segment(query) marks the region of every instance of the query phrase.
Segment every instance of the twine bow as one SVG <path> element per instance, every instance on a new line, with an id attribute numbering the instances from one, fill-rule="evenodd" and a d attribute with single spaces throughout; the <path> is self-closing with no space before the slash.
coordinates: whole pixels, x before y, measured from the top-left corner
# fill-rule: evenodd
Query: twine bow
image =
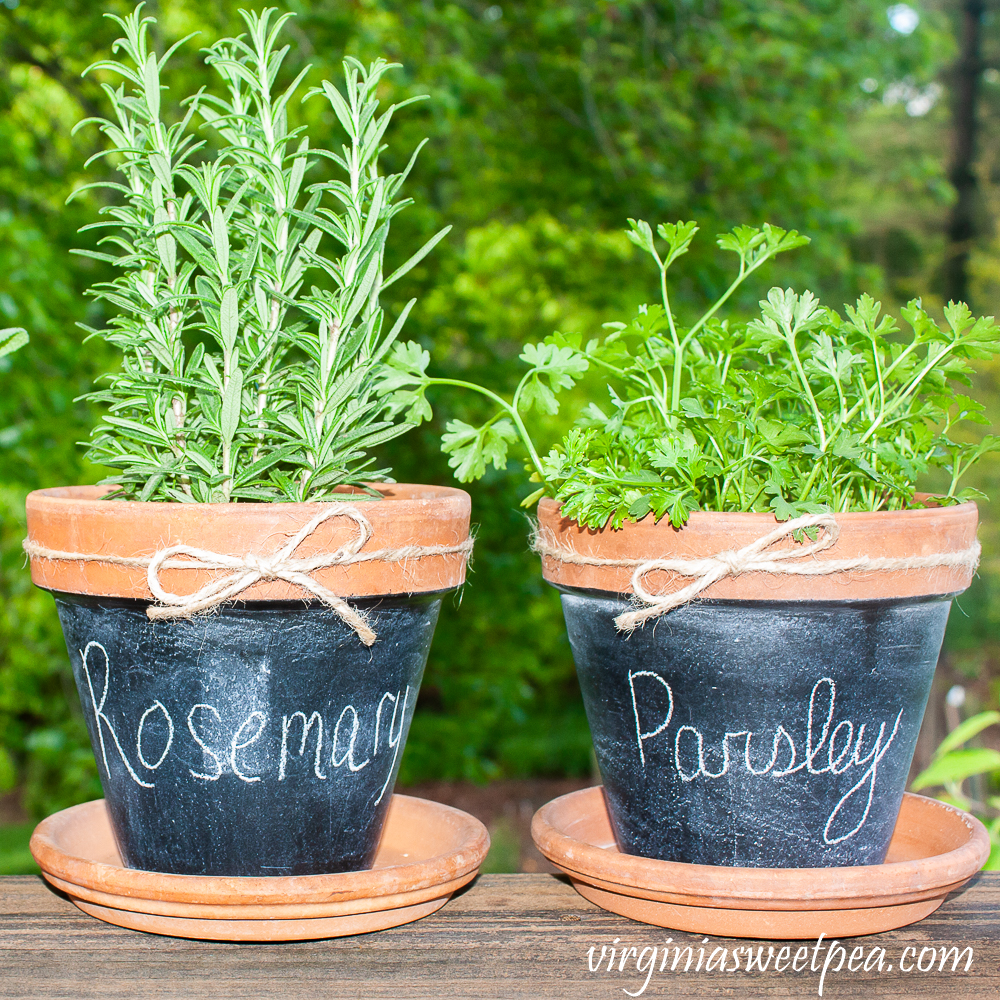
<path id="1" fill-rule="evenodd" d="M 840 528 L 833 516 L 829 514 L 803 516 L 785 523 L 741 549 L 720 551 L 711 557 L 700 559 L 656 559 L 640 563 L 633 572 L 631 583 L 635 596 L 647 606 L 618 616 L 614 620 L 618 630 L 629 632 L 649 619 L 663 614 L 692 600 L 719 580 L 749 572 L 762 572 L 811 575 L 838 570 L 826 569 L 830 562 L 795 565 L 788 562 L 804 559 L 834 546 L 839 538 Z M 644 577 L 658 569 L 688 577 L 699 576 L 695 582 L 677 591 L 667 594 L 651 593 L 644 585 Z M 762 557 L 770 546 L 808 528 L 818 528 L 817 538 L 794 548 L 782 549 Z"/>
<path id="2" fill-rule="evenodd" d="M 152 557 L 112 555 L 55 551 L 26 538 L 22 546 L 31 558 L 103 563 L 146 568 L 149 591 L 161 603 L 147 607 L 146 614 L 152 620 L 188 618 L 233 599 L 262 580 L 283 580 L 310 592 L 348 624 L 366 646 L 371 646 L 377 637 L 366 617 L 312 577 L 315 572 L 328 567 L 372 561 L 399 562 L 431 556 L 454 554 L 468 555 L 473 545 L 472 537 L 452 546 L 409 546 L 365 552 L 360 551 L 372 536 L 372 526 L 355 507 L 336 505 L 318 514 L 298 531 L 286 544 L 271 555 L 232 556 L 181 544 L 159 550 Z M 357 525 L 357 535 L 334 552 L 322 552 L 308 558 L 294 558 L 295 551 L 323 522 L 335 517 L 347 517 Z M 165 590 L 158 577 L 163 570 L 229 570 L 227 574 L 211 581 L 194 593 L 181 595 Z"/>
<path id="3" fill-rule="evenodd" d="M 280 579 L 309 591 L 353 629 L 366 646 L 371 646 L 377 637 L 364 616 L 350 607 L 343 599 L 316 581 L 311 574 L 322 568 L 351 563 L 372 534 L 371 525 L 363 515 L 352 507 L 330 509 L 319 514 L 300 529 L 282 548 L 268 556 L 247 555 L 234 557 L 182 544 L 159 550 L 150 561 L 147 572 L 149 590 L 161 604 L 147 607 L 147 616 L 153 620 L 189 617 L 234 598 L 260 581 Z M 307 559 L 294 559 L 294 550 L 322 524 L 333 517 L 348 517 L 358 526 L 358 532 L 353 539 L 334 552 L 318 554 Z M 160 583 L 159 574 L 162 569 L 232 570 L 229 574 L 211 581 L 193 594 L 179 595 L 166 590 Z"/>

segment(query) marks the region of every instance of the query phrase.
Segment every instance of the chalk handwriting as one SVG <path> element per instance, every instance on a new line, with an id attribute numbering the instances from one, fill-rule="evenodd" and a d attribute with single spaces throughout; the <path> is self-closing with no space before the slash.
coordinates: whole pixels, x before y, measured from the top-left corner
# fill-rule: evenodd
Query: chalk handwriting
<path id="1" fill-rule="evenodd" d="M 155 787 L 153 783 L 143 781 L 135 772 L 128 760 L 110 720 L 104 712 L 110 685 L 110 663 L 106 650 L 100 643 L 91 642 L 80 652 L 84 675 L 86 679 L 93 707 L 99 744 L 106 773 L 110 774 L 107 756 L 107 750 L 103 733 L 102 723 L 106 726 L 122 761 L 132 779 L 143 787 L 150 788 Z M 95 648 L 101 652 L 104 662 L 104 683 L 100 703 L 96 698 L 90 670 L 89 657 Z"/>
<path id="2" fill-rule="evenodd" d="M 157 770 L 163 762 L 170 750 L 174 736 L 174 728 L 172 719 L 166 708 L 160 701 L 156 700 L 141 716 L 137 732 L 137 755 L 143 766 L 150 770 Z M 155 764 L 148 763 L 142 752 L 142 739 L 144 727 L 147 719 L 157 708 L 162 712 L 168 727 L 168 736 L 166 744 L 160 756 Z"/>
<path id="3" fill-rule="evenodd" d="M 673 714 L 673 695 L 670 686 L 664 679 L 654 672 L 646 670 L 644 671 L 630 672 L 628 676 L 636 727 L 639 751 L 643 769 L 645 768 L 645 759 L 643 745 L 645 741 L 658 735 L 668 726 Z M 663 719 L 654 730 L 643 732 L 641 728 L 635 690 L 634 680 L 640 677 L 652 677 L 664 687 L 669 699 L 668 709 Z"/>
<path id="4" fill-rule="evenodd" d="M 836 683 L 826 676 L 813 685 L 806 716 L 804 745 L 798 745 L 784 722 L 774 727 L 769 760 L 764 764 L 758 744 L 751 748 L 755 733 L 746 729 L 727 731 L 715 751 L 716 771 L 707 764 L 705 738 L 702 731 L 692 724 L 679 725 L 673 736 L 669 760 L 682 782 L 719 779 L 741 764 L 748 774 L 758 777 L 782 778 L 802 771 L 815 776 L 826 774 L 838 776 L 854 768 L 863 769 L 858 779 L 836 804 L 823 831 L 824 842 L 832 846 L 856 835 L 866 822 L 871 809 L 878 769 L 897 735 L 903 713 L 900 709 L 887 736 L 888 722 L 880 722 L 877 736 L 871 737 L 873 725 L 842 719 L 832 729 L 836 705 Z M 669 682 L 652 670 L 629 672 L 628 680 L 641 768 L 645 771 L 649 741 L 666 733 L 675 713 L 675 698 Z M 636 681 L 644 677 L 661 686 L 666 695 L 666 706 L 659 709 L 652 726 L 639 708 L 648 701 L 637 696 Z M 847 813 L 860 818 L 852 822 Z"/>
<path id="5" fill-rule="evenodd" d="M 388 763 L 387 775 L 375 804 L 381 802 L 394 774 L 406 724 L 410 687 L 403 690 L 382 693 L 375 707 L 373 732 L 364 725 L 365 708 L 351 704 L 344 705 L 331 728 L 320 712 L 298 709 L 280 717 L 280 750 L 278 742 L 279 718 L 272 719 L 262 710 L 252 710 L 234 729 L 225 725 L 220 707 L 204 701 L 191 706 L 185 717 L 186 730 L 202 758 L 204 770 L 186 769 L 193 778 L 207 782 L 217 781 L 227 772 L 248 785 L 269 778 L 268 757 L 272 742 L 277 753 L 276 781 L 286 781 L 293 759 L 310 759 L 309 777 L 324 781 L 329 778 L 328 767 L 356 774 L 377 760 Z M 104 645 L 91 641 L 79 654 L 95 723 L 100 760 L 106 775 L 110 776 L 109 749 L 113 746 L 132 781 L 145 788 L 155 788 L 155 782 L 144 780 L 118 737 L 124 722 L 113 723 L 109 715 L 108 700 L 112 685 L 110 659 Z M 179 738 L 185 729 L 176 730 L 173 716 L 163 701 L 156 699 L 140 715 L 135 730 L 135 760 L 148 772 L 157 772 L 172 755 L 181 753 L 187 737 Z M 366 731 L 374 737 L 369 754 L 361 760 Z M 258 752 L 250 759 L 246 752 L 259 743 Z M 307 756 L 307 747 L 314 736 L 314 750 Z M 96 686 L 103 671 L 99 697 Z M 390 718 L 387 705 L 393 705 Z"/>
<path id="6" fill-rule="evenodd" d="M 378 798 L 374 804 L 378 805 L 383 798 L 395 769 L 396 760 L 398 756 L 402 738 L 409 692 L 409 686 L 407 685 L 403 699 L 399 729 L 393 740 L 393 734 L 396 718 L 396 711 L 399 706 L 399 694 L 393 700 L 394 705 L 392 719 L 390 723 L 389 746 L 394 750 L 392 764 Z M 378 706 L 380 710 L 385 695 Z"/>
<path id="7" fill-rule="evenodd" d="M 251 746 L 260 738 L 266 726 L 267 718 L 262 711 L 253 711 L 241 725 L 233 735 L 230 745 L 229 761 L 232 773 L 245 782 L 250 783 L 261 781 L 260 775 L 250 776 L 243 774 L 237 762 L 237 752 Z M 240 739 L 246 729 L 255 721 L 258 725 L 253 734 L 240 743 Z"/>
<path id="8" fill-rule="evenodd" d="M 318 726 L 315 749 L 314 768 L 314 775 L 321 780 L 326 780 L 326 775 L 321 770 L 321 756 L 323 745 L 323 720 L 319 713 L 314 711 L 307 721 L 305 714 L 301 711 L 296 711 L 290 716 L 283 716 L 282 725 L 282 741 L 278 780 L 284 780 L 286 773 L 286 765 L 288 758 L 288 733 L 292 722 L 299 717 L 302 721 L 302 731 L 300 747 L 298 753 L 299 757 L 303 756 L 310 731 L 314 725 Z"/>
<path id="9" fill-rule="evenodd" d="M 346 705 L 342 711 L 335 727 L 331 757 L 332 766 L 339 767 L 346 762 L 351 772 L 361 771 L 370 762 L 370 758 L 359 764 L 354 763 L 354 752 L 359 726 L 358 714 L 353 705 Z M 349 711 L 352 715 L 352 725 L 348 748 L 344 753 L 340 761 L 337 760 L 337 746 L 340 732 L 340 728 L 345 716 Z"/>
<path id="10" fill-rule="evenodd" d="M 212 757 L 216 768 L 216 774 L 205 774 L 189 769 L 189 773 L 196 778 L 209 781 L 215 781 L 222 775 L 223 771 L 222 763 L 217 754 L 206 745 L 194 727 L 193 720 L 196 711 L 205 710 L 214 714 L 220 726 L 222 725 L 222 719 L 217 709 L 212 705 L 200 703 L 194 705 L 189 712 L 187 718 L 187 726 L 195 743 L 206 753 Z"/>

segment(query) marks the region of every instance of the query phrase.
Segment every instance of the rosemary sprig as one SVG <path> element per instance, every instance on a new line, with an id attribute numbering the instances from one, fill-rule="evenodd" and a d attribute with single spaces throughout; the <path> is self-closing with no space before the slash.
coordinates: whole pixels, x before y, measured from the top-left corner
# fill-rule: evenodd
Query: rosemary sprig
<path id="1" fill-rule="evenodd" d="M 289 47 L 277 47 L 281 29 L 291 14 L 241 12 L 248 33 L 218 41 L 204 52 L 221 85 L 221 93 L 201 91 L 181 102 L 185 114 L 168 124 L 163 113 L 161 74 L 183 39 L 160 58 L 149 47 L 141 3 L 129 17 L 114 19 L 125 33 L 112 48 L 124 58 L 101 61 L 88 69 L 117 75 L 120 85 L 102 84 L 114 117 L 95 121 L 111 143 L 107 150 L 123 180 L 91 185 L 111 189 L 117 198 L 94 227 L 108 231 L 101 242 L 116 252 L 78 251 L 116 266 L 121 273 L 90 291 L 117 311 L 105 329 L 87 331 L 121 348 L 124 363 L 91 398 L 108 407 L 88 450 L 91 461 L 119 470 L 105 481 L 118 487 L 116 495 L 135 499 L 209 502 L 332 499 L 338 486 L 385 480 L 390 470 L 377 467 L 369 451 L 413 426 L 390 413 L 381 385 L 390 374 L 384 362 L 414 303 L 410 301 L 387 331 L 380 293 L 422 259 L 449 230 L 440 232 L 386 280 L 382 273 L 391 219 L 411 202 L 398 196 L 418 151 L 401 174 L 381 175 L 378 161 L 392 116 L 409 100 L 378 113 L 377 87 L 391 65 L 380 59 L 367 67 L 349 57 L 344 60 L 344 93 L 327 80 L 304 95 L 327 99 L 347 139 L 339 152 L 311 147 L 305 128 L 289 126 L 289 109 L 298 95 L 309 67 L 282 89 L 277 83 Z M 321 158 L 333 164 L 343 179 L 309 184 L 307 174 Z M 216 140 L 214 149 L 193 130 L 198 122 Z M 318 276 L 320 285 L 306 285 L 307 272 Z"/>

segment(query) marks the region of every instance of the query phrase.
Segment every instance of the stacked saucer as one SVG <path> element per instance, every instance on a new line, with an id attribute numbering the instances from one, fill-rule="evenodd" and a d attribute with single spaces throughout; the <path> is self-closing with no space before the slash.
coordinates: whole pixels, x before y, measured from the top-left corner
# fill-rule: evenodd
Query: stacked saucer
<path id="1" fill-rule="evenodd" d="M 328 938 L 379 930 L 415 921 L 440 909 L 455 892 L 475 877 L 490 845 L 486 828 L 473 817 L 457 809 L 415 797 L 394 794 L 373 869 L 365 871 L 310 876 L 244 877 L 174 875 L 124 868 L 102 799 L 60 811 L 40 823 L 33 835 L 30 848 L 47 881 L 64 892 L 84 912 L 122 927 L 179 937 L 236 941 L 280 941 Z"/>
<path id="2" fill-rule="evenodd" d="M 820 935 L 844 937 L 876 933 L 908 925 L 929 915 L 941 905 L 948 893 L 959 888 L 982 867 L 991 852 L 987 829 L 971 815 L 933 799 L 906 793 L 884 865 L 825 868 L 740 868 L 677 863 L 622 854 L 617 847 L 602 788 L 596 787 L 567 794 L 543 806 L 533 817 L 532 834 L 539 851 L 569 876 L 577 892 L 600 907 L 645 923 L 701 934 L 766 939 L 808 939 Z"/>

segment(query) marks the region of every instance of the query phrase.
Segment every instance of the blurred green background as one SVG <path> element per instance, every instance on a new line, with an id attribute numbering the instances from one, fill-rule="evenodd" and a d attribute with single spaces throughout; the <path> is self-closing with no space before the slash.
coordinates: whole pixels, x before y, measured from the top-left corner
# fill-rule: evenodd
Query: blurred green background
<path id="1" fill-rule="evenodd" d="M 720 291 L 725 277 L 711 237 L 737 224 L 771 222 L 807 233 L 815 242 L 768 270 L 736 305 L 747 312 L 771 283 L 811 288 L 834 307 L 868 290 L 892 309 L 916 295 L 937 311 L 953 295 L 985 314 L 1000 310 L 1000 246 L 994 229 L 1000 198 L 1000 11 L 992 4 L 963 0 L 890 5 L 872 0 L 461 0 L 291 0 L 289 76 L 308 61 L 313 81 L 336 77 L 345 52 L 367 61 L 381 54 L 403 64 L 386 89 L 386 101 L 426 92 L 432 99 L 402 112 L 390 135 L 390 167 L 425 135 L 430 137 L 409 187 L 416 204 L 394 220 L 392 243 L 400 260 L 444 224 L 455 228 L 434 254 L 392 291 L 401 300 L 420 297 L 407 329 L 432 352 L 434 373 L 513 387 L 521 344 L 557 330 L 594 331 L 656 294 L 654 275 L 621 233 L 626 217 L 697 220 L 703 237 L 680 268 L 676 296 L 691 307 Z M 99 309 L 82 291 L 101 276 L 99 264 L 68 253 L 97 237 L 76 230 L 96 217 L 100 194 L 91 192 L 65 205 L 67 194 L 108 169 L 83 165 L 100 147 L 95 127 L 70 133 L 77 119 L 104 111 L 98 83 L 80 72 L 110 49 L 117 27 L 100 15 L 132 8 L 117 0 L 0 0 L 0 326 L 26 326 L 32 344 L 0 365 L 0 792 L 14 790 L 32 818 L 101 793 L 52 600 L 31 587 L 21 551 L 24 493 L 33 488 L 97 481 L 102 472 L 83 463 L 79 445 L 94 417 L 76 398 L 114 361 L 100 344 L 83 345 L 76 321 L 99 325 Z M 479 537 L 471 581 L 442 615 L 403 764 L 402 782 L 586 775 L 591 770 L 590 742 L 556 594 L 543 585 L 518 503 L 530 488 L 514 460 L 471 488 Z M 967 684 L 969 712 L 997 701 L 998 502 L 984 508 L 984 561 L 979 580 L 953 614 L 946 675 Z M 234 1 L 152 0 L 159 49 L 196 30 L 166 76 L 176 98 L 193 92 L 205 78 L 197 47 L 241 27 Z M 452 483 L 437 440 L 447 418 L 477 419 L 476 398 L 439 394 L 434 423 L 393 443 L 388 455 L 398 480 Z M 984 369 L 975 389 L 1000 425 L 1000 368 Z M 1000 462 L 985 463 L 970 482 L 1000 500 Z M 334 121 L 314 102 L 304 110 L 322 143 L 334 142 Z M 572 415 L 572 405 L 550 427 L 553 438 Z"/>

